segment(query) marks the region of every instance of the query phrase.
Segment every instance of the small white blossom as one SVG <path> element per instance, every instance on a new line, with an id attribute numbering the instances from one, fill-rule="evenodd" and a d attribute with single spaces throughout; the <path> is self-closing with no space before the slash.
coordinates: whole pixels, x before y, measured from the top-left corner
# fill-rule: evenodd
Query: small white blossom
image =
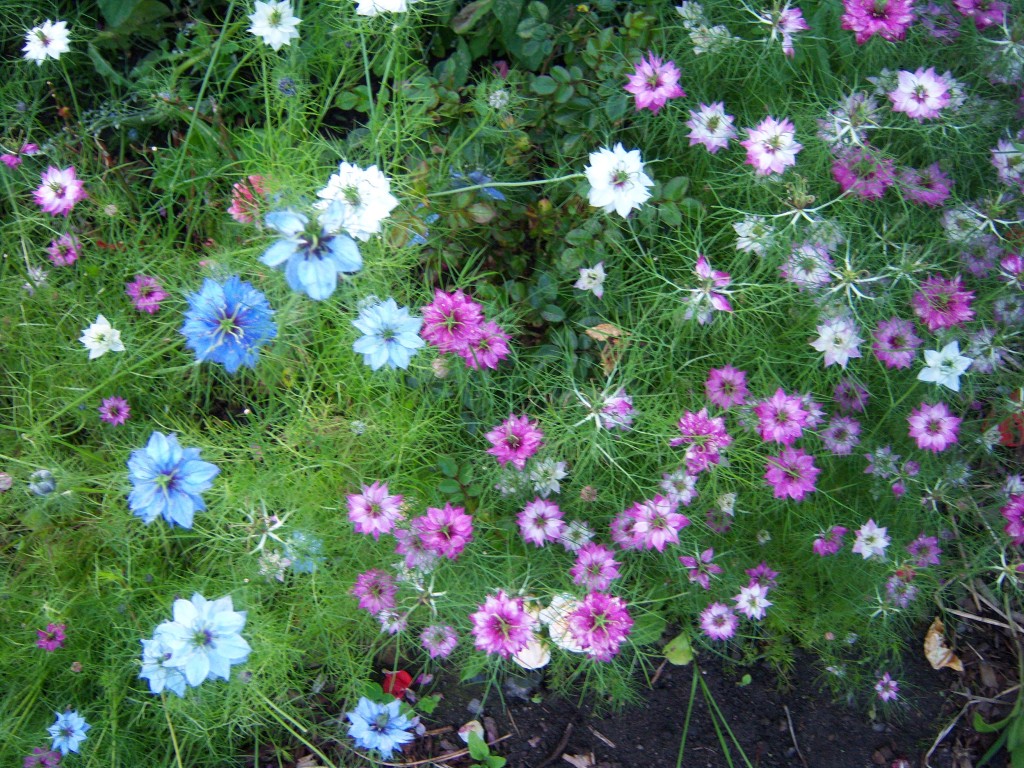
<path id="1" fill-rule="evenodd" d="M 856 539 L 852 549 L 853 553 L 862 555 L 865 560 L 874 557 L 885 558 L 885 551 L 890 542 L 887 532 L 887 528 L 877 526 L 873 519 L 869 519 L 856 533 Z"/>
<path id="2" fill-rule="evenodd" d="M 602 208 L 607 213 L 616 212 L 625 219 L 633 208 L 638 208 L 652 196 L 648 188 L 654 186 L 654 182 L 643 172 L 644 167 L 639 150 L 626 151 L 621 143 L 617 143 L 611 150 L 604 148 L 589 154 L 590 165 L 585 168 L 585 175 L 591 187 L 588 197 L 591 206 Z"/>
<path id="3" fill-rule="evenodd" d="M 960 355 L 958 341 L 953 341 L 941 350 L 924 350 L 925 367 L 918 373 L 917 380 L 936 383 L 959 393 L 960 387 L 960 377 L 970 366 L 973 361 L 971 358 Z"/>
<path id="4" fill-rule="evenodd" d="M 596 298 L 601 299 L 603 296 L 603 287 L 606 277 L 602 261 L 597 264 L 593 267 L 584 267 L 579 269 L 580 277 L 573 287 L 580 290 L 591 291 Z"/>
<path id="5" fill-rule="evenodd" d="M 276 52 L 284 45 L 290 45 L 291 40 L 300 38 L 296 27 L 302 20 L 294 16 L 290 0 L 271 0 L 267 2 L 255 1 L 255 12 L 248 16 L 252 23 L 248 31 L 255 36 L 259 37 Z"/>
<path id="6" fill-rule="evenodd" d="M 119 331 L 113 328 L 106 318 L 100 313 L 94 323 L 82 331 L 81 342 L 90 352 L 89 359 L 95 359 L 109 352 L 120 352 L 125 350 Z"/>
<path id="7" fill-rule="evenodd" d="M 69 38 L 66 21 L 51 22 L 48 18 L 44 23 L 27 31 L 25 37 L 26 43 L 23 49 L 26 60 L 35 61 L 40 67 L 46 58 L 58 60 L 62 54 L 70 51 Z"/>
<path id="8" fill-rule="evenodd" d="M 567 477 L 566 462 L 561 461 L 557 462 L 549 458 L 535 463 L 529 473 L 529 477 L 533 484 L 533 490 L 545 499 L 552 493 L 556 494 L 560 493 L 560 480 Z"/>
<path id="9" fill-rule="evenodd" d="M 357 0 L 356 14 L 358 15 L 371 17 L 376 16 L 383 12 L 403 12 L 407 10 L 409 5 L 416 0 Z"/>
<path id="10" fill-rule="evenodd" d="M 364 169 L 343 161 L 338 171 L 329 178 L 327 186 L 316 193 L 322 200 L 313 206 L 325 211 L 320 220 L 330 232 L 345 230 L 351 237 L 366 241 L 373 235 L 380 232 L 382 222 L 399 203 L 390 190 L 390 180 L 374 165 Z"/>

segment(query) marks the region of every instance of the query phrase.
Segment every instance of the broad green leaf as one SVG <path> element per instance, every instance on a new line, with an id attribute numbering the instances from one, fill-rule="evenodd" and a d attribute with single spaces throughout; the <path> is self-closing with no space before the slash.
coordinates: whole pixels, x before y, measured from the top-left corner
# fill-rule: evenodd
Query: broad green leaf
<path id="1" fill-rule="evenodd" d="M 694 655 L 691 643 L 689 637 L 686 633 L 682 633 L 674 638 L 665 646 L 664 651 L 665 657 L 671 664 L 679 666 L 687 666 L 693 659 Z"/>

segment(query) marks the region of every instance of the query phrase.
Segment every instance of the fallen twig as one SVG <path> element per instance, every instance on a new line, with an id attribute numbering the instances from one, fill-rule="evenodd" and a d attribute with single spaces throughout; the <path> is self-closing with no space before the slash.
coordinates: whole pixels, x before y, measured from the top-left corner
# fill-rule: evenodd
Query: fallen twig
<path id="1" fill-rule="evenodd" d="M 802 764 L 807 768 L 809 768 L 809 765 L 806 759 L 803 755 L 799 747 L 788 706 L 784 705 L 784 709 L 787 719 L 788 726 L 792 741 L 797 754 Z"/>
<path id="2" fill-rule="evenodd" d="M 566 725 L 566 728 L 559 742 L 551 754 L 544 760 L 534 768 L 542 768 L 553 763 L 558 760 L 568 743 L 573 730 L 573 725 L 571 722 Z"/>

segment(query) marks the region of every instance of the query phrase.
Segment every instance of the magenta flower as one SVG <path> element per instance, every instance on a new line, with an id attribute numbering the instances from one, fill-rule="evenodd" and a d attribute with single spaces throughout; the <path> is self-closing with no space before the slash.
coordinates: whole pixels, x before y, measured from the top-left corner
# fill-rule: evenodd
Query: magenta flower
<path id="1" fill-rule="evenodd" d="M 36 646 L 48 652 L 52 652 L 63 647 L 66 640 L 66 625 L 62 623 L 48 623 L 46 630 L 36 630 L 37 634 Z"/>
<path id="2" fill-rule="evenodd" d="M 135 280 L 126 284 L 126 293 L 131 299 L 136 310 L 150 314 L 154 314 L 159 310 L 161 302 L 169 296 L 161 285 L 155 278 L 145 275 L 136 275 Z"/>
<path id="3" fill-rule="evenodd" d="M 57 750 L 48 750 L 44 748 L 34 747 L 32 754 L 25 757 L 23 761 L 23 768 L 57 768 L 60 764 L 62 756 L 61 752 Z"/>
<path id="4" fill-rule="evenodd" d="M 628 612 L 625 601 L 620 598 L 592 590 L 566 618 L 568 632 L 571 638 L 592 658 L 602 661 L 610 661 L 619 651 L 634 623 Z"/>
<path id="5" fill-rule="evenodd" d="M 809 493 L 815 491 L 815 482 L 821 470 L 814 466 L 814 457 L 799 448 L 786 447 L 778 456 L 768 457 L 764 478 L 773 488 L 775 498 L 783 499 L 788 497 L 800 502 Z"/>
<path id="6" fill-rule="evenodd" d="M 1024 494 L 1010 494 L 1008 503 L 1000 508 L 1000 514 L 1006 521 L 1004 531 L 1011 539 L 1014 546 L 1024 546 Z"/>
<path id="7" fill-rule="evenodd" d="M 789 396 L 780 387 L 772 397 L 755 405 L 753 409 L 759 420 L 759 430 L 763 441 L 773 441 L 789 446 L 802 435 L 803 428 L 808 425 L 809 413 L 803 408 L 803 399 L 798 395 Z"/>
<path id="8" fill-rule="evenodd" d="M 418 534 L 425 547 L 438 555 L 454 560 L 473 538 L 472 517 L 461 507 L 453 507 L 450 503 L 446 503 L 444 508 L 428 507 L 425 515 L 412 520 L 411 526 Z"/>
<path id="9" fill-rule="evenodd" d="M 874 339 L 873 350 L 877 358 L 888 368 L 902 369 L 910 367 L 916 354 L 916 350 L 923 342 L 914 332 L 914 326 L 912 322 L 898 317 L 893 317 L 888 320 L 879 322 L 874 333 Z"/>
<path id="10" fill-rule="evenodd" d="M 746 575 L 750 578 L 750 582 L 762 585 L 767 589 L 771 589 L 777 586 L 776 580 L 779 574 L 768 566 L 766 562 L 763 561 L 753 568 L 745 570 Z"/>
<path id="11" fill-rule="evenodd" d="M 903 69 L 898 72 L 898 87 L 887 95 L 893 104 L 893 112 L 904 112 L 910 118 L 920 121 L 938 117 L 942 108 L 948 105 L 951 99 L 949 82 L 945 77 L 936 74 L 934 68 L 930 67 L 926 70 L 920 68 L 912 73 Z"/>
<path id="12" fill-rule="evenodd" d="M 725 113 L 723 101 L 708 105 L 701 103 L 699 110 L 690 110 L 690 119 L 684 124 L 690 128 L 689 141 L 689 146 L 703 144 L 710 154 L 715 154 L 718 150 L 728 148 L 729 141 L 738 135 L 733 125 L 734 117 Z"/>
<path id="13" fill-rule="evenodd" d="M 714 602 L 707 607 L 700 615 L 700 626 L 705 635 L 711 640 L 727 640 L 733 637 L 738 627 L 739 620 L 732 608 L 722 603 Z"/>
<path id="14" fill-rule="evenodd" d="M 876 683 L 874 687 L 880 700 L 887 702 L 894 700 L 898 697 L 899 686 L 897 682 L 886 672 Z"/>
<path id="15" fill-rule="evenodd" d="M 843 0 L 844 13 L 841 19 L 841 25 L 843 29 L 854 31 L 857 43 L 862 45 L 872 36 L 877 34 L 885 40 L 894 41 L 903 39 L 907 29 L 914 22 L 913 0 Z"/>
<path id="16" fill-rule="evenodd" d="M 129 404 L 125 399 L 117 396 L 113 396 L 103 400 L 98 410 L 101 420 L 113 426 L 119 426 L 125 423 L 130 416 L 131 412 Z"/>
<path id="17" fill-rule="evenodd" d="M 973 20 L 977 29 L 982 30 L 990 26 L 1002 24 L 1006 21 L 1006 12 L 1009 6 L 1002 0 L 953 0 L 953 4 L 960 13 Z"/>
<path id="18" fill-rule="evenodd" d="M 851 147 L 844 150 L 833 160 L 832 171 L 833 176 L 843 192 L 850 191 L 864 199 L 881 199 L 888 187 L 892 185 L 895 179 L 893 159 L 881 155 L 867 147 Z"/>
<path id="19" fill-rule="evenodd" d="M 717 270 L 712 270 L 710 264 L 705 256 L 700 255 L 697 260 L 694 273 L 701 280 L 701 285 L 697 288 L 691 289 L 690 295 L 683 301 L 686 306 L 684 318 L 688 320 L 696 318 L 699 324 L 703 325 L 713 321 L 713 311 L 732 312 L 732 307 L 726 295 L 726 289 L 731 281 L 730 274 Z"/>
<path id="20" fill-rule="evenodd" d="M 710 370 L 705 384 L 705 391 L 708 398 L 712 403 L 722 408 L 727 409 L 734 405 L 744 405 L 748 393 L 746 382 L 746 373 L 729 365 L 720 368 Z"/>
<path id="21" fill-rule="evenodd" d="M 476 648 L 490 654 L 497 654 L 505 658 L 518 653 L 526 648 L 533 636 L 537 621 L 525 608 L 523 598 L 510 598 L 502 589 L 495 594 L 487 596 L 484 603 L 470 617 Z"/>
<path id="22" fill-rule="evenodd" d="M 688 580 L 692 583 L 698 583 L 704 590 L 709 590 L 711 577 L 722 573 L 724 569 L 713 563 L 714 553 L 714 548 L 708 548 L 695 557 L 685 556 L 680 556 L 679 560 L 688 570 Z"/>
<path id="23" fill-rule="evenodd" d="M 361 494 L 347 494 L 348 515 L 357 533 L 370 534 L 376 540 L 384 533 L 390 533 L 396 524 L 405 517 L 402 511 L 402 495 L 389 495 L 387 484 L 374 481 L 370 486 L 363 485 Z"/>
<path id="24" fill-rule="evenodd" d="M 920 291 L 912 297 L 911 302 L 915 313 L 932 333 L 943 328 L 957 327 L 974 318 L 975 312 L 970 306 L 975 292 L 965 290 L 960 275 L 947 279 L 939 275 L 932 275 L 922 282 Z"/>
<path id="25" fill-rule="evenodd" d="M 655 115 L 666 103 L 669 99 L 685 96 L 685 92 L 679 85 L 680 71 L 672 61 L 663 61 L 649 51 L 647 57 L 636 64 L 635 72 L 630 75 L 625 90 L 635 96 L 636 110 L 650 109 Z"/>
<path id="26" fill-rule="evenodd" d="M 914 558 L 913 563 L 915 567 L 922 568 L 932 565 L 940 565 L 941 551 L 939 546 L 937 537 L 927 535 L 922 533 L 913 541 L 907 545 L 906 550 L 909 555 Z"/>
<path id="27" fill-rule="evenodd" d="M 622 431 L 629 431 L 632 427 L 634 409 L 632 397 L 626 393 L 625 388 L 619 388 L 614 394 L 604 397 L 603 404 L 597 414 L 597 422 L 602 428 L 607 430 L 618 429 Z"/>
<path id="28" fill-rule="evenodd" d="M 906 168 L 899 172 L 899 184 L 905 198 L 913 202 L 931 207 L 942 206 L 951 195 L 952 181 L 949 176 L 942 171 L 938 163 L 934 163 L 923 169 Z"/>
<path id="29" fill-rule="evenodd" d="M 436 288 L 434 301 L 422 308 L 422 327 L 419 334 L 425 341 L 437 347 L 443 352 L 457 352 L 467 349 L 480 338 L 484 321 L 483 308 L 460 290 L 448 294 Z"/>
<path id="30" fill-rule="evenodd" d="M 843 539 L 848 529 L 842 526 L 832 526 L 828 531 L 822 531 L 815 539 L 813 543 L 812 548 L 815 554 L 821 557 L 835 555 L 841 548 L 843 543 Z"/>
<path id="31" fill-rule="evenodd" d="M 795 165 L 797 155 L 803 148 L 802 144 L 795 141 L 795 127 L 792 122 L 785 118 L 780 121 L 768 116 L 756 127 L 747 129 L 748 138 L 740 142 L 747 150 L 746 163 L 753 166 L 757 175 L 769 175 L 775 173 L 783 173 L 787 167 Z"/>
<path id="32" fill-rule="evenodd" d="M 563 520 L 563 513 L 556 504 L 540 498 L 535 498 L 519 513 L 517 520 L 521 534 L 526 541 L 540 547 L 549 542 L 559 541 L 566 531 L 566 525 Z"/>
<path id="33" fill-rule="evenodd" d="M 685 412 L 677 425 L 682 437 L 674 438 L 669 441 L 669 446 L 687 445 L 684 456 L 689 474 L 699 474 L 711 465 L 720 463 L 720 452 L 732 443 L 732 437 L 727 434 L 723 417 L 709 417 L 707 409 L 703 408 L 697 413 Z"/>
<path id="34" fill-rule="evenodd" d="M 439 555 L 431 549 L 427 548 L 418 534 L 414 531 L 403 529 L 394 529 L 394 535 L 397 542 L 395 552 L 404 557 L 404 564 L 407 569 L 413 569 L 426 574 L 434 568 Z"/>
<path id="35" fill-rule="evenodd" d="M 615 560 L 613 551 L 603 546 L 593 543 L 587 543 L 578 550 L 576 562 L 569 572 L 574 582 L 589 590 L 596 591 L 606 591 L 613 581 L 621 576 L 618 569 L 619 563 Z"/>
<path id="36" fill-rule="evenodd" d="M 659 494 L 650 499 L 636 504 L 627 512 L 632 516 L 631 532 L 634 546 L 639 549 L 653 549 L 662 552 L 666 544 L 678 544 L 678 532 L 691 523 L 687 517 L 676 512 L 678 503 Z"/>
<path id="37" fill-rule="evenodd" d="M 458 636 L 454 628 L 448 625 L 432 625 L 425 628 L 422 632 L 420 638 L 423 648 L 428 651 L 430 658 L 445 658 L 453 652 L 458 643 Z"/>
<path id="38" fill-rule="evenodd" d="M 487 452 L 495 456 L 502 466 L 510 462 L 517 470 L 523 470 L 527 460 L 531 457 L 542 447 L 544 436 L 536 421 L 530 421 L 526 415 L 518 416 L 511 416 L 484 436 L 493 445 Z"/>
<path id="39" fill-rule="evenodd" d="M 386 572 L 378 569 L 371 569 L 360 574 L 351 590 L 351 594 L 359 599 L 359 607 L 375 615 L 392 610 L 395 606 L 395 596 L 397 592 L 397 587 L 392 576 Z"/>
<path id="40" fill-rule="evenodd" d="M 833 416 L 827 428 L 819 434 L 828 451 L 835 455 L 850 455 L 852 451 L 859 443 L 860 426 L 859 422 L 849 416 Z"/>
<path id="41" fill-rule="evenodd" d="M 41 175 L 41 185 L 35 190 L 34 195 L 35 202 L 44 212 L 54 216 L 59 215 L 67 216 L 78 202 L 87 198 L 83 182 L 77 178 L 74 165 L 64 170 L 50 165 Z"/>
<path id="42" fill-rule="evenodd" d="M 47 253 L 50 260 L 55 266 L 68 266 L 72 264 L 79 258 L 81 245 L 79 241 L 75 236 L 68 234 L 63 234 L 57 239 L 52 241 L 50 245 L 47 249 Z"/>
<path id="43" fill-rule="evenodd" d="M 933 405 L 922 403 L 919 409 L 913 410 L 907 420 L 910 426 L 909 435 L 917 441 L 918 448 L 932 451 L 938 453 L 957 442 L 957 432 L 962 419 L 953 415 L 945 403 L 941 402 Z"/>
<path id="44" fill-rule="evenodd" d="M 468 342 L 466 346 L 455 350 L 457 354 L 463 358 L 467 366 L 472 369 L 486 368 L 497 369 L 499 362 L 507 357 L 509 352 L 508 343 L 511 337 L 496 323 L 492 321 L 487 321 L 478 327 L 477 337 Z"/>

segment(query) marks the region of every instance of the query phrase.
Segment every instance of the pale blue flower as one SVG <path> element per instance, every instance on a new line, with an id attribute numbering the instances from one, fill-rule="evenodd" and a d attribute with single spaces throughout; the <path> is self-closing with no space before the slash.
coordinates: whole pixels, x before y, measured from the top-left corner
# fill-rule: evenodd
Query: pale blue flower
<path id="1" fill-rule="evenodd" d="M 142 667 L 139 677 L 148 681 L 152 693 L 159 694 L 166 690 L 170 691 L 183 698 L 186 686 L 186 679 L 179 668 L 166 666 L 166 662 L 172 658 L 173 653 L 163 639 L 159 630 L 152 639 L 143 639 Z"/>
<path id="2" fill-rule="evenodd" d="M 338 273 L 353 273 L 362 269 L 362 259 L 356 242 L 348 234 L 331 232 L 338 226 L 338 211 L 333 205 L 320 215 L 319 223 L 314 225 L 305 215 L 288 210 L 272 212 L 265 217 L 265 225 L 285 236 L 266 249 L 260 262 L 273 268 L 283 264 L 287 283 L 294 290 L 307 295 L 314 300 L 327 299 L 336 288 Z"/>
<path id="3" fill-rule="evenodd" d="M 133 488 L 128 497 L 130 509 L 147 524 L 161 516 L 170 524 L 191 528 L 195 511 L 206 509 L 200 494 L 212 487 L 212 479 L 221 471 L 215 465 L 199 459 L 200 451 L 195 448 L 182 448 L 175 434 L 166 436 L 159 432 L 153 432 L 145 448 L 134 450 L 127 463 Z"/>
<path id="4" fill-rule="evenodd" d="M 163 662 L 165 666 L 181 670 L 189 686 L 197 686 L 207 679 L 228 679 L 231 666 L 246 661 L 251 651 L 250 645 L 240 634 L 246 622 L 246 612 L 234 612 L 231 597 L 227 596 L 211 602 L 196 592 L 190 600 L 179 599 L 174 601 L 173 612 L 174 620 L 158 626 L 155 634 L 172 654 Z"/>
<path id="5" fill-rule="evenodd" d="M 92 727 L 75 711 L 67 711 L 63 713 L 57 712 L 57 718 L 54 724 L 48 727 L 48 731 L 52 739 L 51 749 L 59 750 L 64 757 L 70 752 L 78 752 L 81 742 L 87 738 L 86 733 Z"/>
<path id="6" fill-rule="evenodd" d="M 416 724 L 400 712 L 400 702 L 396 699 L 387 704 L 381 704 L 364 697 L 359 702 L 355 710 L 346 714 L 351 724 L 348 733 L 355 741 L 358 748 L 378 750 L 384 759 L 389 759 L 395 747 L 413 741 L 414 735 L 408 731 Z"/>
<path id="7" fill-rule="evenodd" d="M 298 531 L 292 533 L 284 542 L 283 556 L 290 560 L 292 570 L 298 573 L 313 573 L 324 561 L 322 554 L 322 540 Z"/>
<path id="8" fill-rule="evenodd" d="M 378 370 L 385 364 L 392 368 L 407 368 L 413 354 L 426 343 L 418 334 L 423 322 L 421 318 L 410 316 L 407 307 L 398 307 L 394 299 L 390 298 L 385 301 L 363 308 L 353 325 L 365 335 L 355 341 L 353 345 L 354 351 L 364 356 L 364 362 L 374 370 Z"/>
<path id="9" fill-rule="evenodd" d="M 187 338 L 186 346 L 195 351 L 197 360 L 223 364 L 228 373 L 233 374 L 242 366 L 255 367 L 260 347 L 277 336 L 277 328 L 272 319 L 273 312 L 264 294 L 237 276 L 231 276 L 222 284 L 207 277 L 200 291 L 188 297 L 189 308 L 185 314 L 185 321 L 179 332 Z"/>

